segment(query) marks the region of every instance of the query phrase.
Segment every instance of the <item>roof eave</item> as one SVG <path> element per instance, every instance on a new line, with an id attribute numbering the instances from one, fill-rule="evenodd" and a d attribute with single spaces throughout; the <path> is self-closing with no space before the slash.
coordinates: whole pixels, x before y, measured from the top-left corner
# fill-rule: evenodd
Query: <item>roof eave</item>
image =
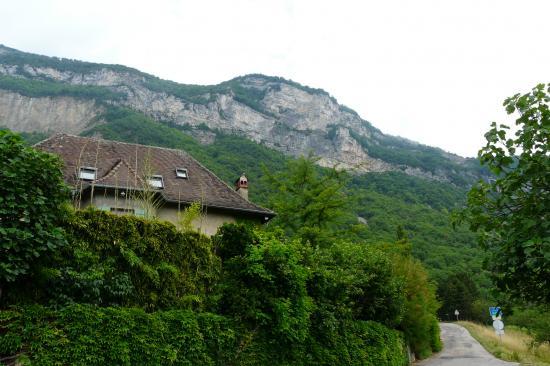
<path id="1" fill-rule="evenodd" d="M 256 210 L 225 206 L 218 205 L 206 204 L 205 206 L 209 208 L 213 208 L 223 210 L 257 215 L 260 216 L 268 217 L 268 221 L 276 216 L 276 213 L 270 210 Z M 85 190 L 92 187 L 113 189 L 124 190 L 142 190 L 142 189 L 130 187 L 124 187 L 101 184 L 93 184 L 92 182 L 88 182 L 86 186 L 83 189 Z M 159 193 L 165 202 L 179 204 L 177 203 L 182 203 L 189 204 L 193 203 L 192 201 L 168 199 L 162 192 L 162 190 L 152 190 L 156 193 Z M 75 190 L 79 190 L 76 187 Z"/>

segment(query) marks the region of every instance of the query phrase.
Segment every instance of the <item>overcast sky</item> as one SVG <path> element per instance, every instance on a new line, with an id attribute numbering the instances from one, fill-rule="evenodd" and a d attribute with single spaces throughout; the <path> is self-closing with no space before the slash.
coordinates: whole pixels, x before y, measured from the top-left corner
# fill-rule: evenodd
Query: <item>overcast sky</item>
<path id="1" fill-rule="evenodd" d="M 231 0 L 83 1 L 3 0 L 0 9 L 0 43 L 24 51 L 96 62 L 124 64 L 169 80 L 185 83 L 215 84 L 239 75 L 254 73 L 281 76 L 314 87 L 322 88 L 386 133 L 398 135 L 465 156 L 475 156 L 484 141 L 483 136 L 491 121 L 512 122 L 503 112 L 502 101 L 517 92 L 526 92 L 538 82 L 550 82 L 550 0 L 501 0 L 413 1 Z"/>

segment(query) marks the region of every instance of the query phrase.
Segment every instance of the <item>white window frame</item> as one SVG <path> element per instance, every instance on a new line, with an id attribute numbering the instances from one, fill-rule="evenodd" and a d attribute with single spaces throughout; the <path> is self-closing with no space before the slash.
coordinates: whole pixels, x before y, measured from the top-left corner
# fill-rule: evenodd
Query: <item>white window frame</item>
<path id="1" fill-rule="evenodd" d="M 96 180 L 97 176 L 97 168 L 93 167 L 80 167 L 79 170 L 79 179 L 84 180 L 91 181 Z"/>
<path id="2" fill-rule="evenodd" d="M 189 179 L 188 169 L 184 168 L 177 168 L 175 169 L 176 173 L 176 177 L 182 179 Z"/>
<path id="3" fill-rule="evenodd" d="M 164 183 L 162 175 L 153 175 L 148 178 L 147 177 L 147 182 L 151 187 L 159 189 L 163 189 L 164 187 Z"/>

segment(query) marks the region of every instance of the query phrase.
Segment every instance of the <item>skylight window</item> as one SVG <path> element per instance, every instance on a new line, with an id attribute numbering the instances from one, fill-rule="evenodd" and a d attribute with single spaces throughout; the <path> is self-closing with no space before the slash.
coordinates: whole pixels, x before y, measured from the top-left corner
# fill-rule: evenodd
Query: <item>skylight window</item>
<path id="1" fill-rule="evenodd" d="M 176 176 L 177 178 L 188 179 L 188 170 L 184 168 L 176 168 Z"/>
<path id="2" fill-rule="evenodd" d="M 97 172 L 97 168 L 93 167 L 81 167 L 79 171 L 79 179 L 92 181 L 96 179 Z"/>
<path id="3" fill-rule="evenodd" d="M 163 178 L 162 175 L 153 175 L 147 179 L 148 184 L 152 187 L 161 189 L 164 188 Z"/>

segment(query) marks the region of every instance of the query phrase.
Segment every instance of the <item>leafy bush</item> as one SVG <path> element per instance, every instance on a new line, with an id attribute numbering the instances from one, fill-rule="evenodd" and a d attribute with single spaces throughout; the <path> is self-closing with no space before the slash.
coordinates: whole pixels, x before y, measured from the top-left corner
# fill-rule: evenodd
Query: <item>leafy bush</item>
<path id="1" fill-rule="evenodd" d="M 403 315 L 404 307 L 403 284 L 402 280 L 395 276 L 389 258 L 382 252 L 363 245 L 343 242 L 336 242 L 331 247 L 316 251 L 312 256 L 312 277 L 308 285 L 310 294 L 319 308 L 335 313 L 339 318 L 376 321 L 390 327 L 395 327 L 400 323 Z"/>
<path id="2" fill-rule="evenodd" d="M 225 249 L 222 276 L 219 286 L 220 292 L 218 311 L 222 314 L 233 317 L 239 324 L 244 324 L 250 329 L 256 329 L 258 333 L 257 337 L 268 342 L 281 360 L 293 359 L 298 345 L 304 342 L 309 333 L 309 318 L 312 306 L 311 299 L 307 296 L 306 285 L 308 270 L 303 266 L 298 242 L 283 242 L 272 234 L 260 233 L 251 233 L 248 227 L 227 225 L 222 228 L 223 236 L 215 238 L 220 248 L 227 248 L 227 242 L 235 242 L 234 235 L 240 240 L 249 239 L 240 254 L 239 251 L 229 252 Z"/>
<path id="3" fill-rule="evenodd" d="M 152 221 L 132 216 L 119 216 L 104 212 L 90 209 L 76 212 L 66 220 L 65 229 L 69 244 L 44 260 L 27 281 L 25 288 L 35 296 L 42 293 L 40 301 L 61 304 L 75 302 L 103 305 L 139 306 L 149 310 L 174 307 L 201 307 L 219 273 L 219 259 L 214 255 L 209 238 L 197 233 L 181 233 L 172 223 Z"/>
<path id="4" fill-rule="evenodd" d="M 417 358 L 426 358 L 434 352 L 440 351 L 442 347 L 438 321 L 436 314 L 439 304 L 436 299 L 435 292 L 435 286 L 429 281 L 427 272 L 418 260 L 409 257 L 401 256 L 394 257 L 394 267 L 397 275 L 404 279 L 405 284 L 404 288 L 405 296 L 405 311 L 400 327 L 403 331 L 406 339 Z"/>
<path id="5" fill-rule="evenodd" d="M 147 314 L 142 309 L 102 308 L 86 305 L 74 304 L 57 311 L 36 306 L 0 312 L 0 356 L 10 356 L 20 352 L 25 352 L 20 358 L 31 365 L 52 365 L 57 364 L 74 365 L 204 365 L 225 364 L 233 358 L 237 349 L 237 335 L 234 331 L 230 320 L 214 314 L 205 313 L 199 314 L 184 310 L 176 310 Z"/>
<path id="6" fill-rule="evenodd" d="M 64 185 L 61 170 L 61 164 L 58 158 L 46 153 L 40 152 L 27 146 L 20 137 L 6 130 L 0 130 L 0 295 L 2 287 L 8 282 L 12 282 L 27 272 L 32 264 L 41 256 L 64 244 L 63 231 L 59 224 L 64 214 L 64 202 L 68 197 L 68 191 Z"/>
<path id="7" fill-rule="evenodd" d="M 330 315 L 326 318 L 320 316 L 314 318 L 312 326 L 312 336 L 308 339 L 306 359 L 305 365 L 366 365 L 375 366 L 388 365 L 395 366 L 408 365 L 408 357 L 405 350 L 405 342 L 403 336 L 400 332 L 388 328 L 381 324 L 370 321 L 351 321 L 334 318 Z"/>
<path id="8" fill-rule="evenodd" d="M 513 310 L 513 314 L 508 319 L 508 323 L 525 328 L 528 332 L 534 336 L 536 342 L 542 343 L 543 342 L 550 342 L 550 306 L 538 305 L 540 306 L 532 306 L 518 307 Z"/>
<path id="9" fill-rule="evenodd" d="M 0 358 L 9 357 L 27 365 L 55 365 L 211 365 L 333 365 L 337 364 L 378 366 L 385 365 L 407 365 L 404 341 L 401 333 L 374 322 L 343 322 L 337 329 L 338 337 L 334 337 L 329 344 L 322 344 L 312 338 L 307 338 L 307 348 L 301 348 L 302 353 L 290 361 L 281 359 L 278 349 L 274 349 L 272 341 L 257 338 L 255 333 L 236 326 L 235 322 L 225 317 L 209 313 L 196 313 L 186 310 L 159 311 L 149 315 L 141 309 L 115 308 L 101 308 L 88 305 L 76 304 L 57 310 L 36 306 L 14 308 L 8 311 L 0 311 Z"/>

